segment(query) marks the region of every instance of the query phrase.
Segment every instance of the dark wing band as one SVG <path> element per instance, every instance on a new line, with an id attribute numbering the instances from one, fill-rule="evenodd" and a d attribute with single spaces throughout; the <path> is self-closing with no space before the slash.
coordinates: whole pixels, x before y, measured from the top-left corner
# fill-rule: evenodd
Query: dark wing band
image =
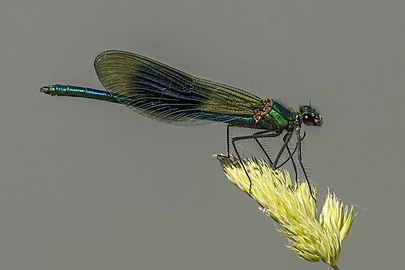
<path id="1" fill-rule="evenodd" d="M 213 121 L 220 122 L 231 122 L 241 116 L 253 115 L 254 111 L 260 104 L 259 98 L 245 91 L 222 84 L 200 79 L 159 62 L 137 54 L 121 51 L 106 51 L 97 56 L 94 64 L 98 77 L 104 88 L 113 94 L 123 104 L 146 117 L 176 125 L 203 125 Z"/>

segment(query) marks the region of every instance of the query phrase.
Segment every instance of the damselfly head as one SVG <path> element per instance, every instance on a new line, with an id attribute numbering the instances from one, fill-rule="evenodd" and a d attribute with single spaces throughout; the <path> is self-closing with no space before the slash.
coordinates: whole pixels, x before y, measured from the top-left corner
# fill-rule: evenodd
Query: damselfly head
<path id="1" fill-rule="evenodd" d="M 323 122 L 322 116 L 318 113 L 316 109 L 312 108 L 311 105 L 302 105 L 304 106 L 300 106 L 300 114 L 302 118 L 302 121 L 305 125 L 310 126 L 322 126 Z"/>

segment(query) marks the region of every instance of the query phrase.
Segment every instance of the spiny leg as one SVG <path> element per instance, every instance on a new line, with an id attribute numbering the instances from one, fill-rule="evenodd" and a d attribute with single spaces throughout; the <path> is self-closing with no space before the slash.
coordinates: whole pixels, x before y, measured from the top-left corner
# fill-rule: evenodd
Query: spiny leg
<path id="1" fill-rule="evenodd" d="M 238 158 L 238 159 L 242 166 L 249 180 L 249 195 L 251 195 L 252 183 L 252 181 L 240 155 L 238 150 L 236 146 L 236 142 L 242 140 L 255 139 L 256 141 L 264 152 L 270 163 L 270 166 L 273 167 L 273 165 L 270 158 L 264 149 L 264 148 L 257 139 L 259 138 L 263 138 L 276 137 L 280 135 L 280 132 L 266 131 L 261 131 L 263 132 L 258 132 L 252 135 L 242 136 L 232 138 L 232 145 L 235 152 Z"/>
<path id="2" fill-rule="evenodd" d="M 295 174 L 295 182 L 297 186 L 298 183 L 298 174 L 297 167 L 293 158 L 291 158 L 291 163 L 292 163 Z M 292 154 L 290 149 L 288 145 L 287 144 L 286 148 L 290 156 L 292 156 L 294 153 Z M 294 151 L 295 152 L 296 148 Z"/>
<path id="3" fill-rule="evenodd" d="M 219 156 L 225 157 L 229 159 L 230 159 L 230 141 L 229 143 L 230 139 L 230 127 L 234 126 L 230 124 L 228 124 L 227 127 L 226 138 L 227 152 L 226 156 L 222 154 L 219 154 Z"/>
<path id="4" fill-rule="evenodd" d="M 278 153 L 274 162 L 274 168 L 277 169 L 278 169 L 277 165 L 280 158 L 286 147 L 291 139 L 292 135 L 292 132 L 288 132 L 284 137 L 283 140 L 284 142 Z M 288 160 L 290 157 L 287 159 Z"/>
<path id="5" fill-rule="evenodd" d="M 292 152 L 288 152 L 288 157 L 280 164 L 279 164 L 274 168 L 272 169 L 279 169 L 285 165 L 289 160 L 293 160 L 293 157 L 296 152 L 298 147 L 297 148 L 297 143 L 293 151 Z M 286 149 L 288 146 L 287 144 Z"/>
<path id="6" fill-rule="evenodd" d="M 269 163 L 271 167 L 273 167 L 273 163 L 269 155 L 257 137 L 254 137 L 255 142 L 257 143 L 264 154 L 268 160 Z M 256 136 L 264 134 L 268 132 L 269 131 L 259 131 L 261 132 L 254 133 L 253 136 Z M 278 136 L 280 134 L 274 134 L 274 137 Z"/>
<path id="7" fill-rule="evenodd" d="M 229 133 L 229 129 L 231 125 L 227 125 L 227 157 L 230 158 L 230 149 L 229 140 L 230 136 Z"/>
<path id="8" fill-rule="evenodd" d="M 295 153 L 297 149 L 298 145 L 297 143 L 295 147 L 295 148 L 292 154 L 291 151 L 288 145 L 287 144 L 286 148 L 288 152 L 291 157 L 291 160 L 295 174 L 295 182 L 297 185 L 298 181 L 298 174 L 297 167 L 294 160 L 293 156 Z M 301 138 L 301 142 L 303 141 L 306 136 L 306 132 L 304 130 L 303 135 Z M 282 163 L 281 167 L 283 165 Z"/>
<path id="9" fill-rule="evenodd" d="M 239 153 L 236 147 L 234 137 L 232 140 L 232 144 L 235 152 L 237 156 L 239 161 L 243 168 L 248 178 L 249 182 L 249 191 L 248 195 L 251 196 L 252 192 L 251 193 L 252 189 L 252 181 L 247 170 Z"/>
<path id="10" fill-rule="evenodd" d="M 291 150 L 288 145 L 288 142 L 286 145 L 286 148 L 288 152 L 288 157 L 284 162 L 274 168 L 277 169 L 278 169 L 285 165 L 288 161 L 288 160 L 292 159 L 291 160 L 295 174 L 295 182 L 298 183 L 298 174 L 297 167 L 296 165 L 293 157 L 298 147 L 298 142 L 295 146 L 294 150 L 291 153 Z M 306 132 L 304 130 L 303 135 L 301 138 L 301 141 L 303 141 L 306 136 Z M 289 134 L 286 134 L 283 139 L 285 143 L 288 138 L 288 140 L 292 139 L 286 136 Z"/>
<path id="11" fill-rule="evenodd" d="M 232 145 L 237 157 L 243 168 L 249 180 L 250 185 L 249 188 L 249 196 L 251 195 L 252 181 L 236 146 L 236 142 L 242 140 L 246 140 L 253 139 L 257 142 L 261 149 L 269 160 L 270 165 L 272 169 L 277 169 L 281 167 L 288 162 L 289 159 L 291 159 L 294 169 L 296 176 L 296 183 L 298 178 L 297 168 L 293 158 L 293 156 L 298 149 L 298 159 L 301 167 L 304 173 L 305 178 L 310 190 L 311 196 L 316 202 L 316 199 L 313 194 L 311 185 L 303 164 L 302 159 L 301 142 L 306 136 L 305 131 L 301 138 L 299 131 L 297 131 L 297 143 L 293 151 L 289 150 L 288 143 L 291 139 L 293 133 L 287 133 L 283 139 L 284 143 L 282 147 L 278 153 L 277 157 L 274 163 L 273 163 L 262 145 L 257 138 L 264 138 L 275 137 L 279 136 L 282 132 L 275 132 L 269 133 L 269 131 L 262 131 L 253 134 L 253 135 L 244 136 L 236 137 L 232 138 Z M 289 155 L 287 159 L 281 164 L 277 166 L 279 159 L 284 149 L 287 149 Z M 229 125 L 227 131 L 227 143 L 229 140 Z M 228 144 L 228 158 L 230 157 L 229 144 Z"/>
<path id="12" fill-rule="evenodd" d="M 297 135 L 298 153 L 298 161 L 302 170 L 304 174 L 304 176 L 308 185 L 311 196 L 314 200 L 316 203 L 316 199 L 313 194 L 311 184 L 308 177 L 303 164 L 302 161 L 301 140 L 302 141 L 300 133 L 300 132 L 299 128 L 297 131 Z"/>
<path id="13" fill-rule="evenodd" d="M 226 138 L 227 148 L 227 153 L 226 157 L 229 158 L 230 158 L 230 142 L 229 144 L 230 138 L 230 127 L 234 126 L 230 124 L 228 124 L 227 127 L 227 134 Z M 257 143 L 265 155 L 267 159 L 268 159 L 270 164 L 273 164 L 270 157 L 269 156 L 263 146 L 259 141 L 257 138 L 254 138 Z M 260 131 L 253 134 L 252 136 L 256 136 L 272 132 L 274 131 L 263 130 L 265 131 Z M 273 134 L 271 137 L 275 137 L 279 135 L 279 133 L 277 133 L 273 136 Z M 240 137 L 236 137 L 234 138 L 238 138 Z"/>

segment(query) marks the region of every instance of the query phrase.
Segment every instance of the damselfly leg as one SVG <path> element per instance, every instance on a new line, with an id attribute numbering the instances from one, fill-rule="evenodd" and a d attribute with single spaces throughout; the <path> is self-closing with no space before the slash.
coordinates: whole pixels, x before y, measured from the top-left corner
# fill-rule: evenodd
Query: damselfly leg
<path id="1" fill-rule="evenodd" d="M 314 197 L 309 179 L 302 162 L 302 156 L 301 143 L 304 139 L 306 135 L 305 131 L 301 137 L 300 130 L 296 130 L 297 136 L 297 142 L 293 150 L 289 147 L 289 143 L 292 137 L 293 132 L 288 132 L 283 138 L 283 144 L 277 153 L 277 155 L 273 162 L 268 153 L 259 140 L 261 138 L 271 138 L 278 137 L 282 132 L 270 131 L 261 131 L 254 133 L 251 135 L 233 137 L 232 139 L 230 136 L 229 129 L 230 125 L 227 128 L 227 157 L 230 158 L 230 152 L 229 141 L 231 141 L 233 149 L 248 178 L 250 183 L 249 190 L 249 196 L 251 193 L 252 185 L 252 181 L 246 168 L 243 162 L 241 154 L 236 145 L 237 141 L 250 140 L 254 140 L 255 142 L 268 160 L 270 167 L 274 169 L 278 169 L 285 165 L 290 159 L 295 173 L 295 178 L 296 184 L 298 181 L 298 173 L 297 166 L 293 157 L 298 150 L 298 160 L 301 168 L 304 174 L 305 179 L 308 184 L 311 194 L 312 198 L 316 201 L 315 197 Z M 287 151 L 288 155 L 287 158 L 280 163 L 280 159 L 284 151 Z"/>
<path id="2" fill-rule="evenodd" d="M 231 143 L 239 161 L 243 168 L 249 180 L 250 185 L 249 188 L 249 196 L 251 193 L 252 185 L 252 181 L 246 168 L 244 164 L 240 154 L 236 146 L 236 142 L 244 140 L 250 140 L 252 139 L 256 141 L 268 160 L 269 161 L 269 165 L 273 168 L 273 163 L 270 157 L 267 152 L 262 145 L 258 140 L 260 138 L 270 138 L 279 136 L 279 133 L 271 131 L 271 132 L 265 131 L 267 132 L 258 132 L 251 135 L 235 137 L 231 139 Z M 228 157 L 230 157 L 230 153 L 228 150 Z"/>
<path id="3" fill-rule="evenodd" d="M 278 137 L 283 131 L 274 131 L 264 130 L 251 134 L 253 135 L 239 136 L 231 138 L 229 130 L 232 125 L 228 125 L 227 130 L 227 157 L 230 157 L 229 141 L 231 140 L 232 146 L 238 159 L 244 170 L 248 178 L 250 183 L 249 190 L 249 194 L 250 196 L 252 186 L 252 182 L 249 174 L 244 164 L 241 156 L 236 144 L 238 141 L 247 140 L 254 140 L 259 147 L 260 151 L 264 154 L 268 161 L 270 168 L 275 168 L 276 167 L 270 156 L 262 144 L 258 139 L 265 138 L 271 138 Z M 281 148 L 278 154 L 277 153 L 278 158 L 281 156 L 281 152 L 284 152 L 285 146 Z M 297 148 L 296 148 L 286 160 L 282 165 L 291 158 L 294 154 Z M 287 145 L 288 141 L 283 144 Z M 290 134 L 289 138 L 292 136 Z"/>
<path id="4" fill-rule="evenodd" d="M 316 202 L 316 199 L 312 191 L 312 187 L 305 169 L 303 164 L 302 161 L 302 150 L 301 143 L 303 139 L 304 136 L 305 138 L 305 132 L 304 135 L 301 139 L 301 136 L 300 129 L 297 129 L 296 133 L 297 137 L 298 153 L 298 160 L 306 181 L 308 185 L 310 193 L 315 202 Z"/>

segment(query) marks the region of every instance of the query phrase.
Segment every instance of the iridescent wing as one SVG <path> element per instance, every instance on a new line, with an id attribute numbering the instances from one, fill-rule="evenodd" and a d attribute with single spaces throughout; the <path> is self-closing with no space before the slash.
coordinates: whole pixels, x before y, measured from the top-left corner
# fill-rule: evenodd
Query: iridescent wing
<path id="1" fill-rule="evenodd" d="M 113 94 L 118 101 L 135 111 L 147 117 L 160 121 L 176 125 L 203 125 L 213 121 L 220 122 L 232 122 L 242 116 L 252 116 L 255 109 L 259 108 L 261 99 L 256 96 L 242 90 L 222 84 L 198 78 L 154 60 L 133 53 L 113 50 L 104 52 L 97 56 L 94 64 L 98 77 L 104 88 Z"/>

